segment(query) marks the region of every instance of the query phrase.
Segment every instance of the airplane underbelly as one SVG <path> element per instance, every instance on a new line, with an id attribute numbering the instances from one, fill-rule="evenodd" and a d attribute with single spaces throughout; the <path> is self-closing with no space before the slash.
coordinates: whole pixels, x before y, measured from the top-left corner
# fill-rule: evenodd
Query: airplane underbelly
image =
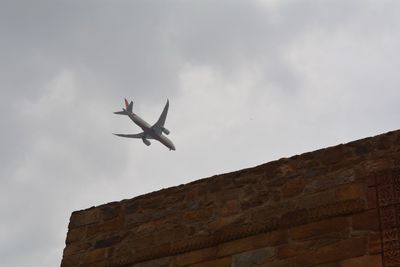
<path id="1" fill-rule="evenodd" d="M 145 130 L 151 128 L 151 125 L 150 125 L 145 121 L 139 117 L 137 116 L 132 116 L 131 119 L 132 121 L 145 131 L 147 131 Z"/>
<path id="2" fill-rule="evenodd" d="M 159 139 L 158 140 L 164 145 L 171 149 L 174 149 L 175 151 L 175 148 L 172 142 L 166 137 L 162 135 L 161 135 Z"/>

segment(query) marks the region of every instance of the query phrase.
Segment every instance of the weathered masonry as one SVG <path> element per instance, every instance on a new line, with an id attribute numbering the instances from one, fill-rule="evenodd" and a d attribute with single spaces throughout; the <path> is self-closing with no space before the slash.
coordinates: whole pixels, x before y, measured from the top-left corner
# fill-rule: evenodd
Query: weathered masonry
<path id="1" fill-rule="evenodd" d="M 129 266 L 136 267 L 159 266 L 249 267 L 253 266 L 284 267 L 306 266 L 333 267 L 367 266 L 374 267 L 400 267 L 400 134 L 400 130 L 349 143 L 267 163 L 256 167 L 199 180 L 188 184 L 162 190 L 119 202 L 115 202 L 72 213 L 61 267 L 89 266 Z"/>

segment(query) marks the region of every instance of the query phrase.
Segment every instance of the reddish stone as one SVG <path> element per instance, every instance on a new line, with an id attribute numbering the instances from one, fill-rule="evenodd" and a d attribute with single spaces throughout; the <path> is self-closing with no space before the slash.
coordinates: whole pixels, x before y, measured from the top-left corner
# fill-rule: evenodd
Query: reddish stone
<path id="1" fill-rule="evenodd" d="M 80 254 L 72 255 L 68 255 L 70 256 L 65 255 L 65 251 L 64 253 L 64 256 L 62 260 L 61 265 L 60 267 L 73 267 L 80 266 L 81 260 L 84 255 L 84 253 Z"/>
<path id="2" fill-rule="evenodd" d="M 303 190 L 306 184 L 306 182 L 304 178 L 294 178 L 296 179 L 291 179 L 287 181 L 284 185 L 282 189 L 282 194 L 283 198 L 293 197 L 301 193 Z"/>
<path id="3" fill-rule="evenodd" d="M 386 250 L 385 250 L 383 254 L 384 264 L 385 267 L 399 267 L 400 265 L 400 248 L 398 247 L 394 248 L 396 249 Z"/>
<path id="4" fill-rule="evenodd" d="M 319 156 L 319 160 L 325 165 L 332 165 L 342 160 L 345 158 L 352 156 L 352 153 L 348 148 L 341 144 L 341 145 L 336 146 L 329 149 L 325 149 L 320 152 L 323 152 Z"/>
<path id="5" fill-rule="evenodd" d="M 109 247 L 118 244 L 121 240 L 122 238 L 119 236 L 113 236 L 108 238 L 96 241 L 95 245 L 94 246 L 95 249 Z"/>
<path id="6" fill-rule="evenodd" d="M 254 196 L 241 201 L 241 205 L 240 205 L 242 210 L 248 210 L 248 209 L 260 206 L 269 199 L 269 194 L 267 193 L 260 198 L 259 196 Z"/>
<path id="7" fill-rule="evenodd" d="M 371 187 L 367 189 L 367 201 L 368 209 L 372 209 L 377 208 L 377 192 L 375 187 Z"/>
<path id="8" fill-rule="evenodd" d="M 192 265 L 190 266 L 193 267 L 231 267 L 232 262 L 231 257 L 225 257 L 227 258 L 223 258 L 210 261 L 200 263 Z"/>
<path id="9" fill-rule="evenodd" d="M 299 226 L 289 229 L 289 235 L 291 239 L 296 240 L 303 240 L 312 238 L 316 238 L 321 235 L 324 235 L 329 233 L 338 232 L 349 232 L 349 220 L 344 217 L 339 217 L 337 218 L 329 219 L 321 221 L 310 223 L 305 225 Z"/>
<path id="10" fill-rule="evenodd" d="M 120 205 L 116 204 L 117 205 L 103 206 L 101 209 L 101 216 L 104 221 L 110 220 L 116 218 L 119 214 L 121 210 L 121 209 Z"/>
<path id="11" fill-rule="evenodd" d="M 113 231 L 115 231 L 121 228 L 123 222 L 121 218 L 115 218 L 117 219 L 110 220 L 106 222 L 89 226 L 87 230 L 87 236 L 90 237 L 96 235 L 100 233 L 107 233 Z"/>
<path id="12" fill-rule="evenodd" d="M 162 257 L 164 258 L 160 258 L 143 262 L 132 265 L 129 265 L 129 267 L 165 267 L 174 266 L 176 265 L 171 265 L 171 257 Z M 111 266 L 106 266 L 109 267 L 113 267 Z M 121 265 L 117 265 L 118 267 Z"/>
<path id="13" fill-rule="evenodd" d="M 395 206 L 387 206 L 385 207 L 381 207 L 380 210 L 380 214 L 381 226 L 383 230 L 387 230 L 396 227 L 397 223 L 396 212 Z"/>
<path id="14" fill-rule="evenodd" d="M 355 214 L 352 218 L 352 229 L 357 231 L 358 230 L 363 230 L 368 231 L 366 230 L 375 231 L 380 231 L 379 218 L 377 209 L 372 209 L 374 210 L 369 210 L 361 213 Z"/>
<path id="15" fill-rule="evenodd" d="M 344 240 L 325 246 L 320 247 L 315 250 L 311 250 L 306 253 L 302 255 L 297 257 L 296 261 L 299 266 L 305 267 L 310 266 L 314 266 L 320 264 L 338 261 L 348 259 L 365 255 L 366 251 L 366 243 L 364 238 L 352 238 L 350 239 Z"/>
<path id="16" fill-rule="evenodd" d="M 381 233 L 379 232 L 377 233 L 369 233 L 368 236 L 368 251 L 370 255 L 382 253 L 382 244 Z"/>
<path id="17" fill-rule="evenodd" d="M 231 225 L 235 225 L 239 224 L 245 220 L 245 219 L 243 216 L 239 215 L 233 215 L 235 216 L 223 217 L 217 218 L 217 219 L 212 221 L 209 223 L 207 229 L 213 232 L 214 232 L 223 228 Z"/>
<path id="18" fill-rule="evenodd" d="M 67 245 L 65 249 L 64 250 L 64 256 L 68 256 L 78 254 L 85 252 L 92 247 L 91 243 L 87 242 L 82 242 L 84 243 L 74 243 Z"/>
<path id="19" fill-rule="evenodd" d="M 158 244 L 162 244 L 172 242 L 181 240 L 185 239 L 186 236 L 187 238 L 187 232 L 185 227 L 181 226 L 182 227 L 177 226 L 176 227 L 169 229 L 161 230 L 157 231 L 156 240 L 156 241 Z"/>
<path id="20" fill-rule="evenodd" d="M 314 244 L 315 246 L 316 241 L 308 241 L 304 242 L 299 242 L 286 244 L 282 245 L 277 248 L 277 258 L 282 259 L 294 257 L 302 254 L 309 250 Z"/>
<path id="21" fill-rule="evenodd" d="M 366 202 L 362 199 L 349 199 L 351 200 L 339 201 L 341 202 L 332 203 L 314 208 L 308 211 L 310 219 L 316 221 L 327 218 L 332 217 L 351 214 L 356 213 L 362 211 L 366 209 Z"/>
<path id="22" fill-rule="evenodd" d="M 361 183 L 349 183 L 351 184 L 346 184 L 338 187 L 336 190 L 336 196 L 337 200 L 344 200 L 361 198 L 365 197 L 365 193 L 366 189 L 365 185 Z"/>
<path id="23" fill-rule="evenodd" d="M 341 262 L 340 263 L 340 267 L 383 267 L 382 256 L 380 255 L 367 255 L 363 256 L 345 260 Z"/>
<path id="24" fill-rule="evenodd" d="M 394 203 L 394 197 L 393 184 L 384 184 L 378 186 L 378 193 L 379 205 L 382 206 L 386 206 Z"/>
<path id="25" fill-rule="evenodd" d="M 101 261 L 105 259 L 107 256 L 107 249 L 103 248 L 99 249 L 97 249 L 87 252 L 83 260 L 84 263 L 93 263 L 97 261 Z"/>
<path id="26" fill-rule="evenodd" d="M 251 266 L 263 267 L 299 267 L 294 259 L 285 259 L 283 260 L 275 260 L 269 261 L 265 263 L 259 265 Z"/>
<path id="27" fill-rule="evenodd" d="M 227 216 L 235 214 L 239 212 L 240 210 L 239 205 L 237 200 L 231 200 L 229 201 L 228 201 L 221 207 L 219 211 L 221 216 Z"/>
<path id="28" fill-rule="evenodd" d="M 254 250 L 248 251 L 238 254 L 232 256 L 232 266 L 239 266 L 237 267 L 244 266 L 258 266 L 265 263 L 269 262 L 274 258 L 275 252 L 275 248 L 273 247 L 264 247 L 266 248 L 262 248 Z"/>
<path id="29" fill-rule="evenodd" d="M 84 239 L 86 234 L 86 227 L 78 227 L 80 228 L 75 228 L 68 231 L 67 237 L 66 240 L 66 244 L 68 245 L 72 243 L 77 242 Z"/>
<path id="30" fill-rule="evenodd" d="M 91 208 L 91 209 L 81 211 L 73 212 L 70 219 L 69 228 L 70 229 L 92 224 L 99 222 L 101 218 L 99 209 L 95 208 Z"/>
<path id="31" fill-rule="evenodd" d="M 297 210 L 286 213 L 282 215 L 280 220 L 279 224 L 284 227 L 289 227 L 293 226 L 307 223 L 309 220 L 308 210 L 304 209 L 300 209 L 302 210 Z"/>
<path id="32" fill-rule="evenodd" d="M 232 241 L 218 245 L 218 256 L 224 256 L 231 255 L 242 252 L 259 248 L 270 246 L 274 246 L 288 242 L 287 241 L 287 231 L 275 231 L 269 233 L 257 235 L 245 238 Z"/>
<path id="33" fill-rule="evenodd" d="M 199 250 L 189 252 L 182 254 L 176 256 L 174 263 L 177 266 L 185 266 L 201 262 L 203 262 L 216 258 L 217 251 L 217 247 L 210 247 L 212 248 L 207 248 Z"/>
<path id="34" fill-rule="evenodd" d="M 372 175 L 368 175 L 366 178 L 366 183 L 368 187 L 376 186 L 376 181 L 375 176 L 373 173 Z"/>
<path id="35" fill-rule="evenodd" d="M 390 171 L 384 170 L 385 171 L 381 171 L 376 174 L 376 181 L 377 185 L 380 185 L 391 184 L 393 181 L 392 173 Z"/>
<path id="36" fill-rule="evenodd" d="M 207 208 L 198 209 L 196 210 L 187 212 L 184 216 L 184 217 L 186 220 L 195 221 L 204 221 L 208 219 L 212 216 L 213 212 L 213 208 L 209 207 Z"/>

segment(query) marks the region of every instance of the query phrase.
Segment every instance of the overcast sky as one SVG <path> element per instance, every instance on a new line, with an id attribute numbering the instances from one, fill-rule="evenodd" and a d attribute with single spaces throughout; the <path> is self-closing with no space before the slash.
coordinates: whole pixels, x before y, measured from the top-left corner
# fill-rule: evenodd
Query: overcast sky
<path id="1" fill-rule="evenodd" d="M 72 211 L 123 199 L 217 174 L 254 166 L 273 160 L 385 132 L 399 128 L 400 100 L 400 1 L 335 0 L 329 1 L 273 0 L 125 1 L 94 0 L 80 1 L 36 1 L 0 0 L 0 213 L 0 266 L 37 267 L 60 265 L 70 215 Z M 110 133 L 137 133 L 141 130 L 125 117 L 111 114 L 123 107 L 123 97 L 134 100 L 134 111 L 151 123 L 155 123 L 168 97 L 171 104 L 166 124 L 177 150 L 172 152 L 156 141 L 148 148 L 139 140 L 118 138 Z"/>

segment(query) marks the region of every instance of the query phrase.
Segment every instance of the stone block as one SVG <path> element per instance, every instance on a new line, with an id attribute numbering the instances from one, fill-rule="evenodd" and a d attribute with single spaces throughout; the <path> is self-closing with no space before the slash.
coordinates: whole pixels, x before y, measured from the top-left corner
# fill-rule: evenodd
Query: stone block
<path id="1" fill-rule="evenodd" d="M 80 254 L 72 255 L 68 255 L 70 256 L 64 254 L 60 267 L 73 267 L 80 266 L 81 260 L 84 255 L 84 253 Z"/>
<path id="2" fill-rule="evenodd" d="M 88 242 L 82 242 L 80 243 L 73 243 L 68 245 L 64 250 L 64 256 L 68 256 L 82 253 L 86 251 L 92 247 L 92 244 Z"/>
<path id="3" fill-rule="evenodd" d="M 366 194 L 366 185 L 363 183 L 349 183 L 351 184 L 347 184 L 339 186 L 336 190 L 336 196 L 337 200 L 346 200 L 351 199 L 364 198 Z"/>
<path id="4" fill-rule="evenodd" d="M 211 207 L 206 207 L 208 208 L 203 208 L 187 212 L 186 214 L 185 212 L 184 218 L 189 221 L 205 221 L 209 219 L 210 219 L 213 214 L 213 208 Z"/>
<path id="5" fill-rule="evenodd" d="M 110 220 L 115 218 L 120 214 L 121 210 L 121 209 L 120 205 L 116 204 L 114 205 L 110 205 L 104 206 L 100 208 L 100 215 L 102 219 L 103 220 L 105 221 Z"/>
<path id="6" fill-rule="evenodd" d="M 306 194 L 302 197 L 296 200 L 301 207 L 312 208 L 323 205 L 326 205 L 331 203 L 336 202 L 336 197 L 335 190 L 333 189 L 328 189 L 330 190 L 326 190 L 314 193 Z"/>
<path id="7" fill-rule="evenodd" d="M 133 213 L 129 213 L 125 214 L 125 227 L 128 228 L 132 228 L 136 226 L 147 222 L 151 220 L 152 219 L 151 214 L 140 212 L 131 212 Z"/>
<path id="8" fill-rule="evenodd" d="M 232 215 L 234 216 L 223 217 L 219 217 L 209 223 L 207 229 L 213 232 L 214 232 L 228 226 L 234 225 L 236 224 L 237 225 L 244 221 L 245 220 L 244 216 L 238 215 Z"/>
<path id="9" fill-rule="evenodd" d="M 366 209 L 366 201 L 363 199 L 349 199 L 351 200 L 346 200 L 321 206 L 308 210 L 310 220 L 317 221 L 328 218 L 333 217 L 341 216 L 355 213 L 360 212 Z"/>
<path id="10" fill-rule="evenodd" d="M 382 229 L 391 229 L 396 227 L 397 223 L 396 213 L 396 209 L 395 206 L 391 205 L 393 206 L 386 206 L 381 208 L 380 211 L 380 218 Z"/>
<path id="11" fill-rule="evenodd" d="M 113 265 L 110 265 L 109 261 L 105 260 L 104 261 L 100 261 L 87 263 L 84 263 L 80 266 L 85 267 L 109 267 Z"/>
<path id="12" fill-rule="evenodd" d="M 377 232 L 380 231 L 379 219 L 378 210 L 376 209 L 372 209 L 374 210 L 370 210 L 360 213 L 356 214 L 352 216 L 352 229 L 356 231 L 373 231 Z"/>
<path id="13" fill-rule="evenodd" d="M 219 210 L 219 211 L 220 216 L 228 216 L 236 214 L 240 211 L 240 207 L 238 201 L 236 200 L 230 200 L 225 203 L 224 204 Z"/>
<path id="14" fill-rule="evenodd" d="M 380 255 L 367 255 L 359 257 L 358 257 L 346 260 L 340 262 L 340 267 L 383 267 L 382 256 Z"/>
<path id="15" fill-rule="evenodd" d="M 189 266 L 192 267 L 231 267 L 232 262 L 231 257 L 224 257 L 226 258 L 222 258 L 205 262 L 199 263 L 192 265 Z"/>
<path id="16" fill-rule="evenodd" d="M 292 242 L 277 247 L 277 250 L 276 255 L 278 259 L 284 259 L 294 257 L 302 254 L 308 250 L 312 249 L 312 248 L 316 243 L 318 241 L 306 241 L 302 242 Z"/>
<path id="17" fill-rule="evenodd" d="M 156 259 L 143 262 L 132 265 L 129 266 L 131 267 L 167 267 L 174 266 L 171 262 L 171 257 L 165 257 L 157 259 Z"/>
<path id="18" fill-rule="evenodd" d="M 92 250 L 87 252 L 83 259 L 83 263 L 87 264 L 89 263 L 93 264 L 92 263 L 99 261 L 104 261 L 106 258 L 108 254 L 107 253 L 107 249 L 103 248 L 99 249 Z"/>
<path id="19" fill-rule="evenodd" d="M 284 198 L 293 197 L 301 193 L 303 190 L 306 184 L 306 180 L 303 178 L 296 178 L 292 179 L 289 179 L 284 185 L 282 189 L 282 197 Z"/>
<path id="20" fill-rule="evenodd" d="M 232 267 L 247 267 L 258 266 L 261 264 L 265 263 L 271 259 L 274 256 L 275 252 L 275 248 L 273 247 L 266 247 L 268 248 L 263 248 L 255 250 L 249 251 L 232 256 Z"/>
<path id="21" fill-rule="evenodd" d="M 368 254 L 370 254 L 370 255 L 382 253 L 382 244 L 381 233 L 379 232 L 371 232 L 373 233 L 368 233 Z"/>
<path id="22" fill-rule="evenodd" d="M 301 267 L 303 266 L 297 265 L 295 259 L 288 259 L 280 260 L 274 259 L 276 260 L 269 261 L 265 263 L 258 265 L 252 266 L 255 267 Z"/>
<path id="23" fill-rule="evenodd" d="M 325 235 L 329 233 L 338 232 L 348 232 L 350 224 L 348 219 L 345 217 L 340 217 L 336 218 L 328 219 L 322 221 L 314 222 L 308 224 L 295 227 L 289 229 L 289 237 L 293 240 L 303 240 L 315 238 L 318 238 L 318 236 Z"/>
<path id="24" fill-rule="evenodd" d="M 287 231 L 272 231 L 274 232 L 265 233 L 236 240 L 228 242 L 218 245 L 218 250 L 217 255 L 222 257 L 223 256 L 231 255 L 243 252 L 260 248 L 265 247 L 274 246 L 288 242 L 287 241 Z"/>
<path id="25" fill-rule="evenodd" d="M 87 236 L 90 237 L 91 237 L 98 234 L 103 234 L 118 230 L 119 229 L 122 227 L 123 221 L 121 218 L 116 218 L 105 222 L 88 226 L 87 232 Z"/>
<path id="26" fill-rule="evenodd" d="M 110 237 L 103 239 L 97 240 L 94 246 L 95 249 L 102 248 L 110 247 L 115 245 L 117 244 L 122 240 L 121 236 L 117 235 L 115 236 Z"/>
<path id="27" fill-rule="evenodd" d="M 373 209 L 377 208 L 377 194 L 376 187 L 369 187 L 367 190 L 367 203 L 368 209 Z"/>
<path id="28" fill-rule="evenodd" d="M 188 239 L 184 239 L 177 241 L 172 242 L 171 245 L 171 253 L 176 254 L 178 254 L 196 250 L 209 247 L 214 245 L 215 243 L 213 237 L 209 235 L 195 235 L 197 236 L 192 236 Z"/>
<path id="29" fill-rule="evenodd" d="M 210 247 L 212 248 L 207 248 L 188 252 L 176 256 L 174 261 L 174 265 L 179 266 L 184 266 L 191 265 L 196 263 L 203 262 L 216 258 L 217 252 L 217 248 L 215 247 Z"/>
<path id="30" fill-rule="evenodd" d="M 290 227 L 307 223 L 310 219 L 307 209 L 298 209 L 300 210 L 291 211 L 286 213 L 282 215 L 279 221 L 279 225 L 280 225 L 285 228 L 289 228 Z"/>
<path id="31" fill-rule="evenodd" d="M 266 193 L 268 192 L 264 193 L 259 196 L 259 195 L 247 197 L 246 199 L 242 200 L 241 200 L 240 204 L 241 210 L 247 211 L 246 210 L 261 206 L 263 203 L 267 202 L 270 197 L 270 193 Z"/>
<path id="32" fill-rule="evenodd" d="M 99 222 L 101 218 L 99 209 L 97 208 L 92 208 L 90 209 L 81 211 L 73 212 L 71 216 L 69 225 L 69 229 L 72 229 L 83 226 L 88 225 L 94 224 Z"/>
<path id="33" fill-rule="evenodd" d="M 368 175 L 365 179 L 366 181 L 366 185 L 369 187 L 371 187 L 376 186 L 376 182 L 375 175 L 373 174 Z"/>
<path id="34" fill-rule="evenodd" d="M 340 267 L 340 263 L 336 262 L 332 263 L 328 263 L 315 265 L 317 266 L 314 267 Z"/>
<path id="35" fill-rule="evenodd" d="M 334 262 L 338 261 L 352 258 L 362 256 L 366 254 L 366 242 L 365 238 L 352 238 L 350 239 L 343 240 L 335 243 L 320 247 L 314 250 L 308 252 L 301 255 L 296 258 L 296 263 L 300 266 L 305 267 L 310 266 L 314 266 L 320 264 Z"/>
<path id="36" fill-rule="evenodd" d="M 68 232 L 66 239 L 66 244 L 69 245 L 69 244 L 83 240 L 86 236 L 86 227 L 81 227 L 72 229 Z"/>

